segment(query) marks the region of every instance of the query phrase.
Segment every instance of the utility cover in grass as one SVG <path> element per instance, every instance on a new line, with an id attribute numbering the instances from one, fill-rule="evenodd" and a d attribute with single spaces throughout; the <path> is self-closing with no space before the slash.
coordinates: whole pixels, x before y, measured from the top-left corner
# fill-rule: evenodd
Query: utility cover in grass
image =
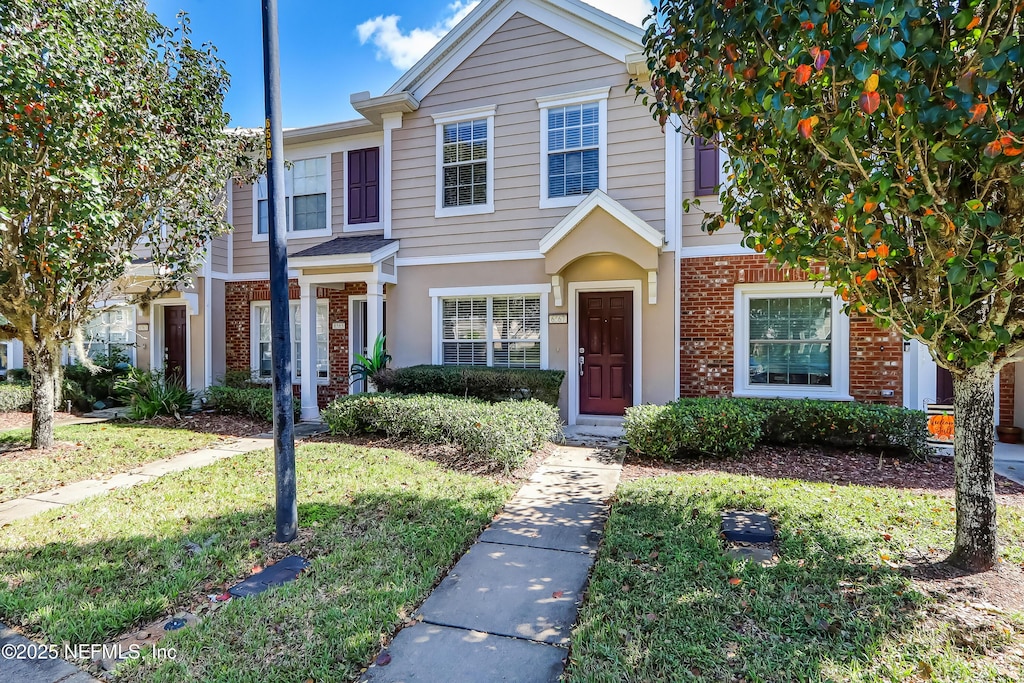
<path id="1" fill-rule="evenodd" d="M 775 532 L 773 525 L 767 514 L 759 512 L 745 511 L 722 512 L 722 532 L 726 539 L 733 542 L 758 543 L 769 543 L 774 540 Z"/>
<path id="2" fill-rule="evenodd" d="M 253 575 L 229 589 L 229 593 L 235 597 L 240 598 L 258 594 L 263 592 L 272 586 L 277 586 L 294 580 L 303 570 L 309 566 L 309 561 L 299 556 L 289 556 Z"/>

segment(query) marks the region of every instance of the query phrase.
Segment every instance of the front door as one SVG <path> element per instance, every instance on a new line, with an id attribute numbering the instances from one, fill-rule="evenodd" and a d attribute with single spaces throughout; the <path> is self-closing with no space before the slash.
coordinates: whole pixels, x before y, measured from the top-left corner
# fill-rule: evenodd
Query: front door
<path id="1" fill-rule="evenodd" d="M 941 367 L 936 367 L 936 404 L 953 405 L 953 380 L 950 371 Z"/>
<path id="2" fill-rule="evenodd" d="M 165 376 L 169 379 L 173 377 L 182 384 L 186 382 L 186 346 L 187 314 L 185 306 L 164 306 L 164 362 Z"/>
<path id="3" fill-rule="evenodd" d="M 580 414 L 622 415 L 632 403 L 633 383 L 633 291 L 619 292 L 580 292 L 579 297 L 579 343 L 578 370 L 580 374 L 579 388 Z"/>

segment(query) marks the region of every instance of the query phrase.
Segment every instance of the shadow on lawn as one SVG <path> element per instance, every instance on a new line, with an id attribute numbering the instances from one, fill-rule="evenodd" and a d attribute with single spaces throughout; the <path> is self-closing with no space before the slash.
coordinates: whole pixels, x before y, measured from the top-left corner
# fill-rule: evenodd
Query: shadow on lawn
<path id="1" fill-rule="evenodd" d="M 826 515 L 802 508 L 809 501 L 770 500 L 730 484 L 724 487 L 663 489 L 660 496 L 627 491 L 615 506 L 573 644 L 569 680 L 698 680 L 827 681 L 851 668 L 869 668 L 885 642 L 907 638 L 921 622 L 924 596 L 914 591 L 907 579 L 884 564 L 862 561 L 877 554 L 862 534 L 844 533 L 844 514 Z M 724 556 L 720 512 L 730 509 L 767 509 L 777 511 L 779 564 L 769 568 Z"/>
<path id="2" fill-rule="evenodd" d="M 295 553 L 312 559 L 312 566 L 296 582 L 242 602 L 236 609 L 244 610 L 280 591 L 288 591 L 299 623 L 281 622 L 267 637 L 292 647 L 324 650 L 295 660 L 308 664 L 322 654 L 336 666 L 343 661 L 350 667 L 363 666 L 379 645 L 380 635 L 394 629 L 401 609 L 418 602 L 490 519 L 493 509 L 501 504 L 500 493 L 470 492 L 458 500 L 390 489 L 380 492 L 355 494 L 343 504 L 312 502 L 299 504 L 300 536 L 290 544 L 274 544 L 274 509 L 266 507 L 195 519 L 184 518 L 173 534 L 122 534 L 132 523 L 122 518 L 111 525 L 110 538 L 81 544 L 73 540 L 82 515 L 74 511 L 47 520 L 66 540 L 33 546 L 30 537 L 22 549 L 0 551 L 0 620 L 21 627 L 48 643 L 101 643 L 146 622 L 206 602 L 206 594 L 219 594 L 260 567 Z M 355 617 L 309 630 L 305 619 L 333 609 L 332 599 L 352 603 L 352 609 L 371 612 L 369 621 Z M 119 501 L 93 522 L 100 525 L 106 516 L 130 515 L 132 505 Z M 232 641 L 219 644 L 241 662 L 253 654 Z M 344 633 L 349 624 L 374 623 L 366 633 Z M 359 590 L 366 591 L 368 605 L 359 605 Z M 303 680 L 301 666 L 287 680 Z M 218 612 L 218 617 L 237 605 L 233 602 Z"/>

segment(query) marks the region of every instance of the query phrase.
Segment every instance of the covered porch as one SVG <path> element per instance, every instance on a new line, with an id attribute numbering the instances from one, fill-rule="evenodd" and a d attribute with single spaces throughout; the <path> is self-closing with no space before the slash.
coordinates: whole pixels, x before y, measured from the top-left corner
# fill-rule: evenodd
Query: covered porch
<path id="1" fill-rule="evenodd" d="M 289 256 L 289 268 L 298 273 L 297 280 L 299 288 L 299 322 L 301 330 L 317 330 L 317 289 L 345 290 L 350 283 L 365 283 L 365 295 L 349 297 L 348 322 L 330 321 L 333 330 L 345 332 L 347 352 L 339 359 L 335 348 L 330 350 L 329 374 L 339 367 L 345 368 L 346 377 L 351 358 L 363 350 L 354 347 L 362 342 L 353 337 L 352 299 L 365 300 L 365 316 L 360 321 L 360 332 L 371 345 L 376 337 L 384 331 L 384 301 L 387 284 L 397 284 L 397 272 L 394 259 L 399 247 L 398 241 L 378 236 L 355 236 L 336 238 Z M 318 347 L 318 334 L 301 334 L 299 350 L 301 421 L 318 420 L 320 415 L 318 396 L 320 374 L 317 369 Z"/>

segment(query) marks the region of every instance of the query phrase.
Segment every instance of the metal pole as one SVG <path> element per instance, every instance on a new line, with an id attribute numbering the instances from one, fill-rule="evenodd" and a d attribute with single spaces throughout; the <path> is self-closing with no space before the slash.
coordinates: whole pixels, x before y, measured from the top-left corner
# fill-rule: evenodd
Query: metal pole
<path id="1" fill-rule="evenodd" d="M 265 103 L 265 137 L 267 170 L 270 274 L 273 410 L 276 486 L 276 541 L 289 542 L 296 537 L 297 521 L 291 343 L 289 311 L 288 272 L 286 241 L 286 207 L 280 86 L 277 0 L 262 0 Z"/>

